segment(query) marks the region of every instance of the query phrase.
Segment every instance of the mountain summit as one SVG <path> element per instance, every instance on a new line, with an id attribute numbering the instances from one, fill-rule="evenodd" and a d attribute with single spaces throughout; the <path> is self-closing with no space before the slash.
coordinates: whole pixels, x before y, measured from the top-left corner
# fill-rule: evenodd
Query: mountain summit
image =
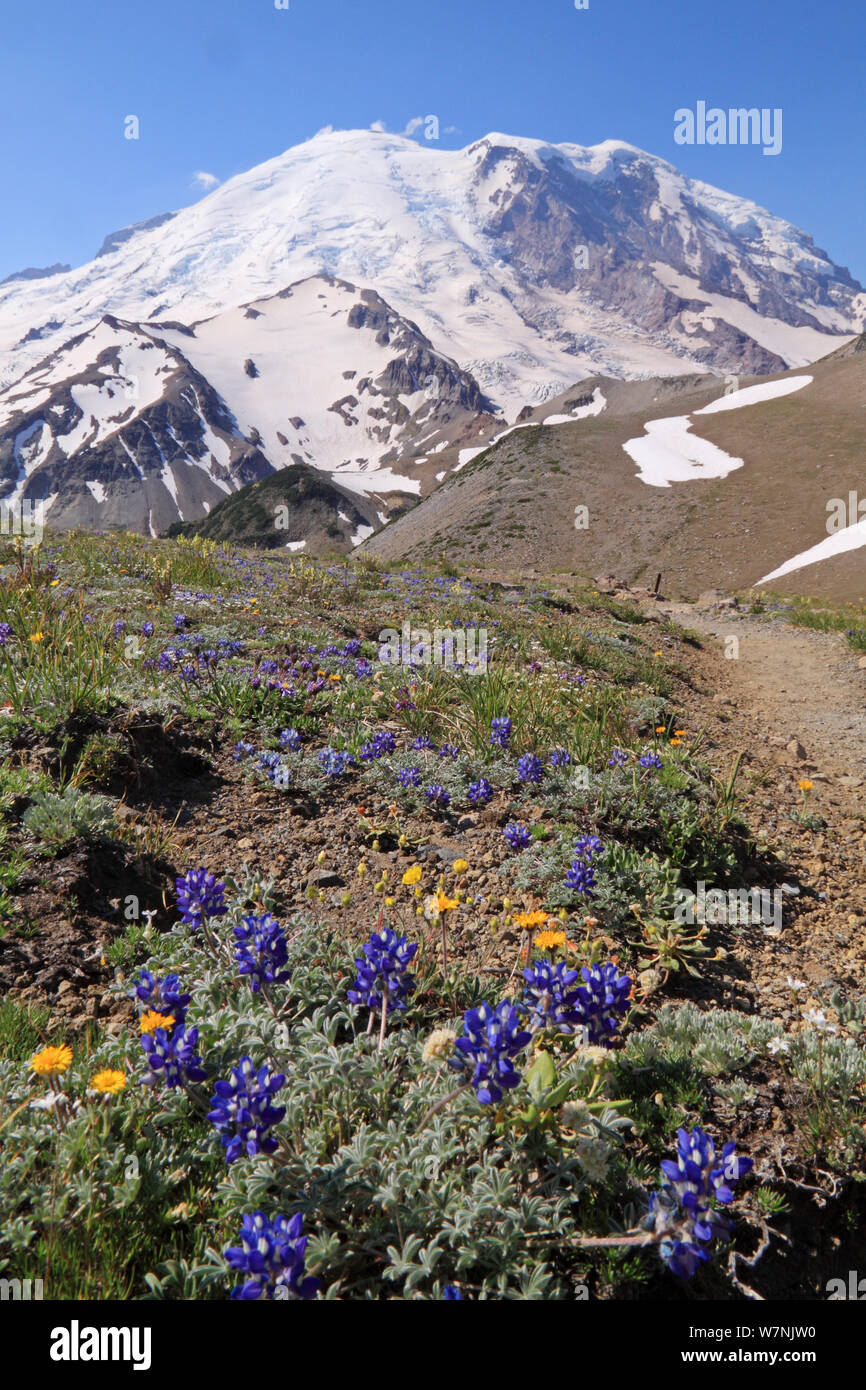
<path id="1" fill-rule="evenodd" d="M 196 519 L 222 494 L 275 469 L 304 464 L 344 473 L 359 493 L 425 492 L 457 462 L 454 450 L 588 377 L 640 378 L 707 372 L 755 375 L 804 365 L 842 345 L 865 325 L 866 293 L 804 233 L 751 203 L 685 177 L 667 162 L 616 140 L 588 147 L 491 134 L 459 151 L 447 151 L 377 131 L 328 131 L 227 182 L 194 205 L 108 237 L 95 260 L 74 270 L 0 285 L 0 495 L 52 497 L 63 524 L 97 524 L 87 494 L 106 520 L 100 484 L 124 482 L 110 524 L 119 524 L 124 507 L 139 527 Z M 113 372 L 119 401 L 97 382 Z M 143 374 L 128 368 L 133 341 Z M 175 464 L 185 474 L 182 488 L 173 487 Z M 68 504 L 77 486 L 83 507 Z"/>

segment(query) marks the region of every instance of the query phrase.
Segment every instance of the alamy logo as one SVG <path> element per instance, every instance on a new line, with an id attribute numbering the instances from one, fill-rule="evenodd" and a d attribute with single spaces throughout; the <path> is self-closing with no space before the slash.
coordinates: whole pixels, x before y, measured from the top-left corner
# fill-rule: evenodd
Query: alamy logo
<path id="1" fill-rule="evenodd" d="M 13 1278 L 12 1279 L 0 1278 L 0 1301 L 19 1301 L 42 1300 L 44 1296 L 42 1279 L 38 1278 L 34 1280 Z"/>
<path id="2" fill-rule="evenodd" d="M 706 101 L 697 101 L 695 112 L 688 108 L 679 108 L 674 115 L 675 124 L 674 139 L 678 145 L 731 145 L 762 144 L 764 155 L 778 155 L 782 148 L 782 108 L 708 108 Z"/>
<path id="3" fill-rule="evenodd" d="M 684 889 L 677 889 L 677 904 L 674 911 L 674 919 L 678 924 L 696 925 L 764 925 L 782 929 L 782 892 L 756 888 L 723 889 L 707 887 L 705 881 L 699 881 L 694 894 Z"/>
<path id="4" fill-rule="evenodd" d="M 429 630 L 412 628 L 410 622 L 404 622 L 401 632 L 389 627 L 379 633 L 379 662 L 385 665 L 411 667 L 435 665 L 448 669 L 462 669 L 473 674 L 481 674 L 487 671 L 487 630 L 483 628 L 453 628 Z"/>
<path id="5" fill-rule="evenodd" d="M 41 500 L 33 501 L 26 499 L 22 501 L 0 501 L 0 536 L 20 536 L 35 544 L 40 544 L 44 531 L 44 505 Z"/>
<path id="6" fill-rule="evenodd" d="M 847 500 L 839 498 L 832 498 L 825 504 L 828 515 L 826 525 L 827 534 L 833 534 L 866 519 L 866 499 L 860 500 L 856 491 L 852 490 L 848 494 Z"/>
<path id="7" fill-rule="evenodd" d="M 69 1327 L 56 1327 L 52 1329 L 49 1353 L 52 1361 L 119 1361 L 132 1362 L 134 1371 L 147 1370 L 151 1367 L 151 1329 L 147 1327 L 80 1327 L 78 1320 L 72 1320 Z"/>
<path id="8" fill-rule="evenodd" d="M 859 1278 L 858 1271 L 849 1271 L 847 1281 L 841 1278 L 837 1278 L 828 1280 L 826 1286 L 828 1301 L 866 1301 L 866 1278 Z"/>

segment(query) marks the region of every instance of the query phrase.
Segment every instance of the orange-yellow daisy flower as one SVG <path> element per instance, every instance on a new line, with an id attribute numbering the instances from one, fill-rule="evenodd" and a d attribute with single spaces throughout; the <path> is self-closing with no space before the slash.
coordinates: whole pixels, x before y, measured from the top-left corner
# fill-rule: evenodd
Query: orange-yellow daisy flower
<path id="1" fill-rule="evenodd" d="M 60 1075 L 68 1068 L 72 1061 L 72 1052 L 68 1045 L 64 1044 L 58 1047 L 50 1046 L 43 1049 L 31 1058 L 28 1064 L 35 1074 L 51 1077 Z"/>
<path id="2" fill-rule="evenodd" d="M 91 1087 L 101 1093 L 113 1095 L 118 1093 L 124 1089 L 127 1083 L 125 1074 L 121 1071 L 106 1069 L 96 1074 L 91 1081 Z"/>

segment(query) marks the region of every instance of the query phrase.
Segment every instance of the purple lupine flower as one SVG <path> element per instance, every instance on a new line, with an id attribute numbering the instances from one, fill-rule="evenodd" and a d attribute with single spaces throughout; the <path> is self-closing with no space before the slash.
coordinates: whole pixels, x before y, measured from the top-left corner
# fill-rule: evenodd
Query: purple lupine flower
<path id="1" fill-rule="evenodd" d="M 450 802 L 450 793 L 440 784 L 433 783 L 425 790 L 425 796 L 429 804 L 444 810 L 447 808 Z"/>
<path id="2" fill-rule="evenodd" d="M 398 772 L 396 780 L 404 787 L 415 787 L 419 786 L 422 780 L 422 775 L 419 769 L 412 767 L 408 767 Z"/>
<path id="3" fill-rule="evenodd" d="M 468 1079 L 482 1105 L 501 1100 L 504 1091 L 519 1085 L 522 1076 L 513 1066 L 513 1059 L 531 1039 L 531 1033 L 523 1029 L 519 1012 L 508 999 L 494 1007 L 485 1002 L 464 1014 L 464 1035 L 456 1039 L 454 1054 L 448 1058 L 448 1066 L 465 1074 L 472 1070 Z"/>
<path id="4" fill-rule="evenodd" d="M 176 879 L 177 901 L 182 920 L 196 931 L 201 927 L 205 918 L 224 916 L 228 910 L 224 900 L 225 884 L 217 882 L 214 875 L 209 873 L 205 868 L 188 871 L 186 875 Z"/>
<path id="5" fill-rule="evenodd" d="M 600 838 L 594 835 L 581 836 L 575 843 L 574 851 L 577 856 L 584 858 L 590 858 L 596 854 L 601 853 L 604 847 Z"/>
<path id="6" fill-rule="evenodd" d="M 183 1087 L 189 1082 L 198 1082 L 207 1078 L 196 1051 L 199 1029 L 176 1026 L 170 1032 L 160 1027 L 155 1029 L 153 1035 L 145 1034 L 141 1035 L 141 1044 L 152 1072 L 151 1083 L 161 1076 L 169 1088 Z"/>
<path id="7" fill-rule="evenodd" d="M 571 756 L 567 749 L 561 748 L 556 748 L 551 751 L 549 757 L 550 765 L 554 767 L 562 767 L 571 765 Z"/>
<path id="8" fill-rule="evenodd" d="M 592 1045 L 607 1044 L 619 1027 L 621 1015 L 627 1012 L 632 981 L 628 975 L 620 975 L 614 963 L 608 963 L 581 968 L 582 983 L 577 990 L 577 999 L 582 1023 L 586 1031 L 587 1042 Z"/>
<path id="9" fill-rule="evenodd" d="M 521 781 L 537 784 L 542 781 L 544 774 L 544 769 L 540 758 L 533 754 L 526 754 L 520 758 L 517 764 L 517 775 Z"/>
<path id="10" fill-rule="evenodd" d="M 663 765 L 662 758 L 654 751 L 648 750 L 643 753 L 639 759 L 640 766 L 646 769 L 660 769 Z"/>
<path id="11" fill-rule="evenodd" d="M 355 759 L 349 754 L 342 751 L 337 751 L 332 748 L 325 748 L 319 755 L 319 763 L 326 775 L 332 777 L 340 777 L 348 768 L 356 766 Z"/>
<path id="12" fill-rule="evenodd" d="M 659 1246 L 660 1256 L 675 1275 L 688 1279 L 708 1257 L 708 1248 L 714 1240 L 728 1241 L 732 1232 L 732 1222 L 716 1209 L 715 1202 L 727 1207 L 734 1199 L 733 1186 L 752 1169 L 752 1158 L 736 1156 L 736 1144 L 730 1141 L 724 1145 L 718 1162 L 713 1139 L 697 1126 L 690 1131 L 678 1129 L 677 1158 L 662 1161 L 662 1189 L 650 1195 L 649 1212 L 644 1225 L 649 1229 L 664 1236 Z"/>
<path id="13" fill-rule="evenodd" d="M 501 716 L 491 719 L 490 744 L 505 749 L 509 748 L 512 730 L 512 720 L 507 716 Z"/>
<path id="14" fill-rule="evenodd" d="M 288 944 L 282 927 L 271 914 L 265 913 L 260 916 L 248 915 L 242 917 L 242 924 L 233 928 L 236 941 L 235 958 L 238 963 L 240 974 L 248 976 L 252 993 L 259 993 L 264 985 L 282 983 L 289 979 L 290 973 L 286 968 Z"/>
<path id="15" fill-rule="evenodd" d="M 581 1022 L 581 1015 L 576 984 L 580 977 L 577 970 L 568 969 L 564 962 L 553 963 L 547 959 L 540 959 L 523 970 L 525 985 L 523 996 L 523 1005 L 529 1012 L 532 1029 L 552 1027 L 563 1033 L 572 1033 Z"/>
<path id="16" fill-rule="evenodd" d="M 13 637 L 13 627 L 7 622 L 0 622 L 0 648 L 4 648 Z"/>
<path id="17" fill-rule="evenodd" d="M 178 976 L 173 973 L 157 979 L 149 970 L 141 968 L 135 992 L 138 1001 L 147 1009 L 173 1018 L 175 1026 L 182 1026 L 185 1021 L 187 1007 L 191 999 L 191 994 L 182 992 Z"/>
<path id="18" fill-rule="evenodd" d="M 270 1099 L 284 1086 L 285 1074 L 271 1074 L 269 1067 L 264 1065 L 257 1069 L 249 1056 L 243 1056 L 232 1070 L 229 1080 L 216 1082 L 208 1118 L 220 1134 L 227 1164 L 233 1163 L 245 1151 L 249 1156 L 274 1153 L 278 1141 L 267 1132 L 284 1117 L 285 1107 L 274 1107 Z"/>
<path id="19" fill-rule="evenodd" d="M 628 760 L 628 752 L 619 748 L 612 748 L 611 755 L 608 761 L 608 766 L 613 767 L 620 768 L 626 764 Z"/>
<path id="20" fill-rule="evenodd" d="M 306 1238 L 303 1234 L 303 1217 L 299 1213 L 290 1219 L 282 1215 L 276 1216 L 272 1221 L 260 1211 L 243 1215 L 239 1236 L 240 1246 L 226 1248 L 222 1254 L 230 1267 L 245 1276 L 244 1282 L 232 1290 L 230 1298 L 244 1301 L 273 1299 L 277 1288 L 288 1291 L 279 1296 L 294 1300 L 311 1300 L 320 1287 L 320 1281 L 306 1274 L 305 1267 Z"/>
<path id="21" fill-rule="evenodd" d="M 590 897 L 595 886 L 595 875 L 592 866 L 577 856 L 565 876 L 565 883 L 573 892 Z"/>
<path id="22" fill-rule="evenodd" d="M 494 793 L 493 787 L 486 778 L 482 777 L 475 782 L 471 784 L 468 790 L 468 800 L 474 804 L 486 804 L 492 797 Z"/>
<path id="23" fill-rule="evenodd" d="M 503 831 L 504 837 L 512 850 L 521 851 L 531 843 L 531 835 L 525 824 L 517 822 L 508 822 Z"/>
<path id="24" fill-rule="evenodd" d="M 279 743 L 280 747 L 289 751 L 294 752 L 299 751 L 302 745 L 302 736 L 295 728 L 288 728 L 282 730 L 279 736 Z"/>
<path id="25" fill-rule="evenodd" d="M 362 948 L 363 955 L 354 959 L 357 972 L 353 987 L 346 994 L 351 1002 L 365 1006 L 375 1012 L 381 1009 L 383 998 L 387 993 L 388 1013 L 407 1008 L 405 1000 L 415 987 L 414 980 L 407 970 L 418 948 L 417 943 L 410 944 L 405 936 L 399 937 L 391 928 L 386 928 L 380 933 L 373 933 Z"/>
<path id="26" fill-rule="evenodd" d="M 255 746 L 251 743 L 243 741 L 239 741 L 234 745 L 233 752 L 233 760 L 240 761 L 245 758 L 252 756 L 255 752 Z"/>
<path id="27" fill-rule="evenodd" d="M 371 740 L 362 746 L 360 754 L 361 758 L 366 761 L 376 760 L 384 756 L 391 754 L 395 751 L 396 741 L 393 733 L 387 730 L 377 732 Z"/>

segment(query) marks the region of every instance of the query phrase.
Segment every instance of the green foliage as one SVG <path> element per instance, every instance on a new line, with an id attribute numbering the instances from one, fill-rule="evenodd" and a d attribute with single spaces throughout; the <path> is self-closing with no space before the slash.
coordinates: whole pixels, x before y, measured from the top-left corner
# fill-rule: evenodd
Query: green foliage
<path id="1" fill-rule="evenodd" d="M 48 849 L 55 852 L 77 839 L 93 840 L 110 837 L 114 829 L 114 808 L 108 798 L 83 792 L 70 784 L 61 794 L 43 790 L 36 791 L 22 819 L 27 830 Z"/>

